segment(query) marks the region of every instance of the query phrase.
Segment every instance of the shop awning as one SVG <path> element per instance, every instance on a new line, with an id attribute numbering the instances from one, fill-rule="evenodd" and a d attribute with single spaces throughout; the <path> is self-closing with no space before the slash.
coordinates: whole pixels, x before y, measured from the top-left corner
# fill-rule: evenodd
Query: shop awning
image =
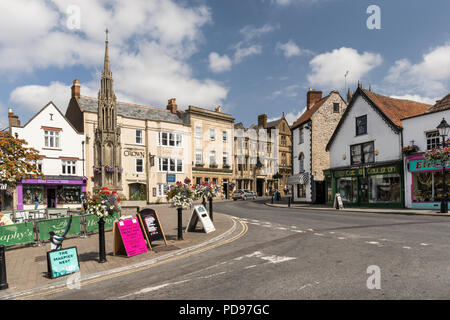
<path id="1" fill-rule="evenodd" d="M 288 176 L 287 183 L 288 185 L 307 184 L 309 181 L 309 173 L 298 173 L 300 174 L 293 175 L 289 177 Z"/>

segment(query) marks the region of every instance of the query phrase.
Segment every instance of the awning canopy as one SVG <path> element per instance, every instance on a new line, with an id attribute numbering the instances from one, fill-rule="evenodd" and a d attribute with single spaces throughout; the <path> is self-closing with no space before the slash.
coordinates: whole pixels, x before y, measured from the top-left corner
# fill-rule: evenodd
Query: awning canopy
<path id="1" fill-rule="evenodd" d="M 305 172 L 307 173 L 301 173 L 288 177 L 287 182 L 288 185 L 307 184 L 309 181 L 309 173 Z"/>

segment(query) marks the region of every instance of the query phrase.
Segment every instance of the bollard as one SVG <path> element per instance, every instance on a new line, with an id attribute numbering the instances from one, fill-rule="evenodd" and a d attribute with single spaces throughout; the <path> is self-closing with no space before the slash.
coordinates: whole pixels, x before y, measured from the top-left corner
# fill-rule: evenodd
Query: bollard
<path id="1" fill-rule="evenodd" d="M 291 207 L 291 198 L 289 195 L 288 200 L 288 207 Z"/>
<path id="2" fill-rule="evenodd" d="M 274 195 L 272 194 L 271 200 L 271 204 L 275 203 L 274 202 Z"/>
<path id="3" fill-rule="evenodd" d="M 209 212 L 211 221 L 213 221 L 213 201 L 212 197 L 210 197 L 208 198 L 209 202 Z"/>
<path id="4" fill-rule="evenodd" d="M 105 243 L 105 231 L 104 226 L 105 222 L 103 218 L 100 218 L 98 222 L 99 228 L 99 263 L 102 263 L 107 262 L 106 256 Z"/>
<path id="5" fill-rule="evenodd" d="M 178 240 L 183 240 L 182 229 L 182 210 L 184 209 L 180 208 L 177 208 L 178 214 Z"/>
<path id="6" fill-rule="evenodd" d="M 7 278 L 6 269 L 5 250 L 5 246 L 1 245 L 0 246 L 0 290 L 3 290 L 8 288 Z"/>

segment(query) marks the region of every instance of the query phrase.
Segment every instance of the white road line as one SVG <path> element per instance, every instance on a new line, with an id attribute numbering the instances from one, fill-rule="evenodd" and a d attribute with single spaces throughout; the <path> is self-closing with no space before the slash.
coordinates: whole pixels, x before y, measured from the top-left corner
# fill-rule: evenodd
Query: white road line
<path id="1" fill-rule="evenodd" d="M 366 243 L 371 244 L 379 244 L 379 242 L 373 241 L 366 241 Z"/>
<path id="2" fill-rule="evenodd" d="M 311 231 L 311 232 L 315 230 L 311 229 L 306 229 L 307 231 Z"/>
<path id="3" fill-rule="evenodd" d="M 408 246 L 404 246 L 402 248 L 406 249 L 410 249 L 412 248 Z"/>
<path id="4" fill-rule="evenodd" d="M 343 240 L 347 238 L 344 237 L 339 237 L 336 239 Z"/>
<path id="5" fill-rule="evenodd" d="M 247 266 L 243 269 L 248 269 L 256 267 L 256 265 L 249 265 L 251 266 Z"/>
<path id="6" fill-rule="evenodd" d="M 324 236 L 324 234 L 318 233 L 314 233 L 314 235 L 320 236 Z"/>
<path id="7" fill-rule="evenodd" d="M 118 299 L 122 299 L 130 296 L 143 294 L 158 290 L 169 286 L 171 285 L 175 285 L 191 281 L 189 278 L 188 280 L 184 280 L 176 282 L 170 283 L 166 283 L 161 285 L 150 287 L 145 288 L 140 290 L 133 293 L 128 294 L 120 297 L 118 297 Z"/>
<path id="8" fill-rule="evenodd" d="M 275 229 L 282 230 L 287 230 L 287 228 L 282 227 L 278 227 Z"/>
<path id="9" fill-rule="evenodd" d="M 428 246 L 430 244 L 424 243 L 419 244 L 422 246 Z"/>

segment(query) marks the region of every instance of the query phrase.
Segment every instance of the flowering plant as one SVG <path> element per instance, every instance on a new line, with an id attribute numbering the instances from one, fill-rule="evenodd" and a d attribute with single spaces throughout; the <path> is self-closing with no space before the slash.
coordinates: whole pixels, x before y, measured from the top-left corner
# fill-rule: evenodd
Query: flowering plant
<path id="1" fill-rule="evenodd" d="M 114 172 L 114 167 L 107 165 L 105 167 L 105 171 L 108 172 Z"/>
<path id="2" fill-rule="evenodd" d="M 102 171 L 100 167 L 94 167 L 94 173 L 101 173 L 101 171 Z"/>
<path id="3" fill-rule="evenodd" d="M 203 198 L 201 197 L 211 198 L 216 197 L 217 194 L 220 189 L 220 187 L 218 186 L 213 182 L 210 183 L 201 183 L 200 185 L 196 185 L 194 190 L 196 199 L 197 198 Z"/>
<path id="4" fill-rule="evenodd" d="M 118 196 L 116 191 L 111 191 L 106 187 L 102 187 L 101 189 L 95 192 L 93 196 L 89 196 L 86 201 L 87 207 L 86 214 L 94 214 L 101 218 L 111 215 L 120 210 L 120 197 Z"/>
<path id="5" fill-rule="evenodd" d="M 450 139 L 447 139 L 446 143 L 444 144 L 447 146 L 439 146 L 435 148 L 430 151 L 426 152 L 425 157 L 426 160 L 438 160 L 443 161 L 445 162 L 450 160 Z"/>
<path id="6" fill-rule="evenodd" d="M 407 154 L 417 151 L 417 147 L 413 145 L 408 145 L 410 146 L 406 146 L 402 148 L 402 153 Z"/>
<path id="7" fill-rule="evenodd" d="M 168 190 L 166 192 L 167 198 L 171 203 L 173 207 L 181 208 L 185 209 L 190 207 L 192 205 L 194 198 L 194 193 L 193 189 L 190 185 L 191 179 L 187 178 L 182 182 L 179 181 Z"/>

